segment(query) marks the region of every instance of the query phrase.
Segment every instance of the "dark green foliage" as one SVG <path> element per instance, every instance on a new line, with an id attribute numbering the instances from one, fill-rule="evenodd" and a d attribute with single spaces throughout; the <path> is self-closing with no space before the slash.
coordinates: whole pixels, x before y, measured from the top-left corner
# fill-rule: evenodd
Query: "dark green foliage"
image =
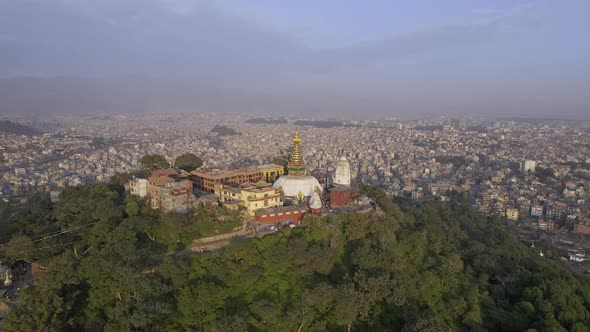
<path id="1" fill-rule="evenodd" d="M 466 164 L 467 164 L 465 157 L 461 156 L 439 156 L 435 158 L 437 162 L 445 164 L 453 164 L 454 167 L 460 167 Z"/>
<path id="2" fill-rule="evenodd" d="M 554 178 L 554 170 L 551 168 L 547 168 L 537 167 L 534 172 L 535 176 L 536 176 L 542 180 L 544 180 Z"/>
<path id="3" fill-rule="evenodd" d="M 202 159 L 191 153 L 186 153 L 176 157 L 174 164 L 174 167 L 190 172 L 202 166 L 203 162 Z"/>
<path id="4" fill-rule="evenodd" d="M 279 165 L 284 167 L 284 171 L 287 172 L 287 168 L 289 161 L 291 157 L 293 147 L 291 145 L 290 147 L 283 149 L 280 150 L 280 155 L 276 157 L 275 157 L 270 161 L 274 164 Z"/>
<path id="5" fill-rule="evenodd" d="M 135 175 L 139 175 L 140 174 L 124 173 L 117 173 L 111 177 L 110 182 L 115 185 L 119 185 L 122 186 L 128 183 Z"/>
<path id="6" fill-rule="evenodd" d="M 17 235 L 12 238 L 6 245 L 5 252 L 5 257 L 7 261 L 11 264 L 18 260 L 22 260 L 24 261 L 31 262 L 33 255 L 33 243 L 32 239 L 28 236 L 24 235 Z"/>
<path id="7" fill-rule="evenodd" d="M 140 163 L 142 168 L 145 172 L 149 172 L 155 169 L 165 169 L 169 167 L 170 166 L 168 162 L 165 157 L 161 155 L 155 154 L 150 155 L 148 154 L 149 155 L 145 155 L 141 158 Z"/>
<path id="8" fill-rule="evenodd" d="M 290 122 L 285 118 L 253 118 L 246 120 L 245 123 L 256 124 L 263 124 L 267 125 L 272 124 L 287 124 Z"/>
<path id="9" fill-rule="evenodd" d="M 216 125 L 211 131 L 211 133 L 213 133 L 217 135 L 218 136 L 228 136 L 239 135 L 239 134 L 235 129 L 222 125 Z"/>
<path id="10" fill-rule="evenodd" d="M 129 195 L 125 200 L 125 213 L 130 217 L 134 217 L 138 215 L 140 211 L 140 203 L 138 200 L 137 196 L 133 195 Z"/>
<path id="11" fill-rule="evenodd" d="M 108 142 L 109 143 L 104 137 L 94 137 L 91 142 L 90 145 L 93 149 L 102 148 L 108 146 Z"/>
<path id="12" fill-rule="evenodd" d="M 590 284 L 553 261 L 542 258 L 475 210 L 455 200 L 448 203 L 432 200 L 420 205 L 407 203 L 403 212 L 380 191 L 370 187 L 362 188 L 379 203 L 384 214 L 357 215 L 342 214 L 322 218 L 308 215 L 299 227 L 279 234 L 233 243 L 220 252 L 189 256 L 175 250 L 190 245 L 192 239 L 228 230 L 240 224 L 235 213 L 209 205 L 201 205 L 188 215 L 172 213 L 160 215 L 149 210 L 135 196 L 123 200 L 103 186 L 67 189 L 56 207 L 49 206 L 56 225 L 69 228 L 91 222 L 87 230 L 70 235 L 78 247 L 77 252 L 71 250 L 74 245 L 65 246 L 47 258 L 48 271 L 34 288 L 25 291 L 20 305 L 8 315 L 2 329 L 6 331 L 80 330 L 130 331 L 243 331 L 247 330 L 288 331 L 360 330 L 385 331 L 587 331 L 590 324 Z M 31 236 L 36 227 L 25 227 L 22 235 Z"/>
<path id="13" fill-rule="evenodd" d="M 3 121 L 0 121 L 0 132 L 10 134 L 22 135 L 26 135 L 30 136 L 40 134 L 40 131 L 39 131 L 35 129 L 15 122 L 5 120 L 1 120 Z"/>
<path id="14" fill-rule="evenodd" d="M 342 122 L 340 121 L 326 120 L 319 120 L 315 121 L 311 120 L 298 120 L 293 122 L 293 125 L 298 126 L 311 126 L 317 128 L 326 128 L 341 127 L 346 125 Z"/>

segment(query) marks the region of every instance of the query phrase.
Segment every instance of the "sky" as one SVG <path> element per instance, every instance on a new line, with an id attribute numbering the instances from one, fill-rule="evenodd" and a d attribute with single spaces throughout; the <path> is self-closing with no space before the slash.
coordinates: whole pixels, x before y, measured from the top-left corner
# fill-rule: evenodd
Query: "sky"
<path id="1" fill-rule="evenodd" d="M 590 117 L 590 14 L 590 0 L 533 1 L 503 0 L 388 1 L 310 0 L 287 1 L 253 0 L 0 0 L 0 88 L 0 111 L 40 110 L 42 105 L 50 111 L 65 108 L 83 111 L 164 108 L 210 111 L 220 110 L 328 114 L 352 113 L 415 114 L 465 114 Z"/>

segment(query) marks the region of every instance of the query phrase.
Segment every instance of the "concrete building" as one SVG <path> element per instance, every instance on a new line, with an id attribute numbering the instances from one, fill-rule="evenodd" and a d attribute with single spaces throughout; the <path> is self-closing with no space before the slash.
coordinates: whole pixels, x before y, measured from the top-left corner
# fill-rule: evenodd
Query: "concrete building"
<path id="1" fill-rule="evenodd" d="M 538 204 L 534 204 L 533 206 L 532 204 L 530 211 L 530 215 L 533 217 L 541 217 L 543 216 L 543 212 L 544 210 L 543 205 Z"/>
<path id="2" fill-rule="evenodd" d="M 350 187 L 348 186 L 338 186 L 330 189 L 330 208 L 339 208 L 344 207 L 350 205 L 354 203 L 354 199 L 358 196 L 358 192 Z"/>
<path id="3" fill-rule="evenodd" d="M 550 220 L 540 219 L 538 223 L 539 225 L 539 230 L 544 231 L 548 233 L 554 233 L 555 231 L 555 225 L 554 221 Z"/>
<path id="4" fill-rule="evenodd" d="M 427 188 L 430 193 L 435 196 L 443 195 L 444 194 L 448 191 L 454 189 L 454 185 L 448 181 L 442 181 L 438 182 L 432 182 L 427 184 Z"/>
<path id="5" fill-rule="evenodd" d="M 196 203 L 196 197 L 192 193 L 192 188 L 188 187 L 183 188 L 178 188 L 160 192 L 159 203 L 159 209 L 163 211 L 174 211 L 183 213 L 188 211 L 194 207 Z"/>
<path id="6" fill-rule="evenodd" d="M 188 173 L 184 172 L 179 172 L 171 168 L 169 169 L 154 171 L 151 176 L 147 179 L 148 185 L 148 192 L 147 197 L 149 201 L 149 206 L 153 209 L 158 209 L 164 211 L 171 211 L 184 212 L 192 208 L 196 203 L 196 199 L 192 192 L 192 183 L 188 178 Z"/>
<path id="7" fill-rule="evenodd" d="M 561 220 L 561 219 L 566 217 L 568 208 L 566 204 L 559 202 L 554 202 L 556 203 L 548 204 L 546 214 L 547 218 L 555 220 Z"/>
<path id="8" fill-rule="evenodd" d="M 517 221 L 519 218 L 519 210 L 514 208 L 510 208 L 506 210 L 506 216 L 507 220 L 513 221 Z"/>
<path id="9" fill-rule="evenodd" d="M 523 173 L 534 172 L 536 169 L 537 164 L 536 161 L 530 160 L 525 160 L 520 162 L 520 168 Z"/>
<path id="10" fill-rule="evenodd" d="M 244 168 L 245 169 L 227 170 L 196 170 L 191 172 L 190 178 L 194 185 L 194 189 L 203 192 L 215 192 L 215 185 L 220 184 L 232 186 L 238 186 L 249 181 L 253 183 L 260 181 L 262 176 L 260 171 L 256 169 L 252 169 Z"/>
<path id="11" fill-rule="evenodd" d="M 285 206 L 276 208 L 257 210 L 255 213 L 255 228 L 256 232 L 277 230 L 281 228 L 294 226 L 299 224 L 302 219 L 304 218 L 308 211 L 306 207 L 298 206 Z"/>
<path id="12" fill-rule="evenodd" d="M 531 201 L 527 199 L 519 198 L 517 202 L 519 209 L 520 214 L 524 216 L 526 216 L 530 215 L 531 205 Z"/>
<path id="13" fill-rule="evenodd" d="M 60 190 L 51 190 L 50 193 L 50 201 L 53 203 L 57 203 L 59 201 L 59 197 L 62 191 Z"/>
<path id="14" fill-rule="evenodd" d="M 577 234 L 590 235 L 590 224 L 582 223 L 576 223 L 574 226 L 574 233 Z"/>
<path id="15" fill-rule="evenodd" d="M 261 174 L 261 180 L 262 180 L 268 183 L 272 183 L 282 176 L 284 175 L 284 167 L 280 165 L 272 164 L 264 164 L 266 165 L 261 165 L 253 167 L 259 170 Z"/>
<path id="16" fill-rule="evenodd" d="M 148 194 L 148 180 L 146 179 L 136 178 L 129 181 L 130 193 L 130 194 L 135 195 L 141 198 L 145 198 Z"/>
<path id="17" fill-rule="evenodd" d="M 261 181 L 261 180 L 269 183 L 277 179 L 284 174 L 284 168 L 281 166 L 273 164 L 267 164 L 258 166 L 231 170 L 210 170 L 206 169 L 200 170 L 196 170 L 191 172 L 190 178 L 194 185 L 195 190 L 206 192 L 214 192 L 217 184 L 232 186 L 237 186 L 248 182 L 255 183 Z"/>
<path id="18" fill-rule="evenodd" d="M 219 196 L 220 202 L 228 204 L 234 202 L 246 209 L 249 215 L 254 216 L 256 211 L 260 209 L 264 209 L 283 206 L 280 190 L 271 187 L 266 183 L 257 185 L 248 183 L 238 187 L 225 186 L 221 184 L 216 185 L 215 194 Z"/>

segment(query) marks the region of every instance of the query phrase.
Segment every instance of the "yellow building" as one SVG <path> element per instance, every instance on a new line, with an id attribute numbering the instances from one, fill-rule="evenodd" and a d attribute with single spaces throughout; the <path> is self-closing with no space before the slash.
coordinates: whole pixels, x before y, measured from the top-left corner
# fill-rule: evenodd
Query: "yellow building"
<path id="1" fill-rule="evenodd" d="M 256 167 L 259 171 L 260 169 L 262 180 L 268 183 L 272 183 L 278 179 L 280 177 L 284 175 L 284 167 L 280 165 L 272 164 L 267 164 L 263 165 L 257 166 Z"/>
<path id="2" fill-rule="evenodd" d="M 273 188 L 267 183 L 259 183 L 255 184 L 247 183 L 239 187 L 232 187 L 219 184 L 215 186 L 215 194 L 219 196 L 221 202 L 228 205 L 237 204 L 248 211 L 249 215 L 254 216 L 256 210 L 282 206 L 283 202 L 281 196 L 280 190 Z"/>
<path id="3" fill-rule="evenodd" d="M 506 218 L 509 220 L 513 221 L 517 221 L 519 217 L 519 210 L 514 208 L 510 208 L 506 210 Z"/>
<path id="4" fill-rule="evenodd" d="M 539 227 L 539 229 L 548 233 L 554 233 L 555 231 L 555 225 L 554 221 L 550 220 L 548 220 L 540 219 L 538 223 Z"/>

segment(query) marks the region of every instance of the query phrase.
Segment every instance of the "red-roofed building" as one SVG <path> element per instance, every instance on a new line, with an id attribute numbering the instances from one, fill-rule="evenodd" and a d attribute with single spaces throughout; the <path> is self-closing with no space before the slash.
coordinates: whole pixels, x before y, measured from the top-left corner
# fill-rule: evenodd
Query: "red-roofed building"
<path id="1" fill-rule="evenodd" d="M 358 192 L 352 188 L 348 186 L 336 186 L 330 190 L 330 207 L 335 208 L 345 207 L 354 203 L 354 199 L 358 196 Z"/>
<path id="2" fill-rule="evenodd" d="M 285 206 L 276 208 L 257 210 L 255 213 L 255 228 L 256 232 L 269 231 L 273 231 L 285 227 L 291 227 L 291 225 L 298 225 L 303 218 L 304 218 L 308 211 L 307 207 L 303 206 Z"/>

